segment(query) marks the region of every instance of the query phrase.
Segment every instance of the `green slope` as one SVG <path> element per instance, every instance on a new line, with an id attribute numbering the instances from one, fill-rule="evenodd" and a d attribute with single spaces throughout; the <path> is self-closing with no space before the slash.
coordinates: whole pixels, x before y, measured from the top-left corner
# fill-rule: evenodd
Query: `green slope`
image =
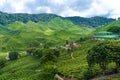
<path id="1" fill-rule="evenodd" d="M 83 36 L 88 36 L 93 30 L 89 28 L 84 28 L 74 24 L 70 21 L 61 19 L 62 18 L 55 18 L 50 21 L 48 22 L 39 22 L 37 23 L 30 21 L 26 23 L 20 22 L 17 21 L 8 25 L 4 26 L 0 26 L 1 29 L 0 36 L 1 39 L 0 44 L 1 47 L 0 48 L 2 50 L 15 50 L 26 49 L 28 47 L 42 47 L 40 46 L 41 42 L 43 44 L 48 44 L 48 46 L 53 46 L 57 45 L 64 44 L 66 40 L 73 41 L 78 39 Z"/>
<path id="2" fill-rule="evenodd" d="M 32 56 L 26 56 L 25 54 L 17 60 L 13 61 L 7 61 L 5 67 L 0 69 L 0 79 L 7 80 L 7 79 L 14 80 L 14 79 L 21 80 L 53 80 L 54 79 L 50 79 L 52 75 L 50 73 L 50 75 L 49 74 L 52 69 L 53 71 L 53 66 L 56 65 L 57 67 L 57 71 L 62 74 L 66 76 L 71 77 L 71 75 L 74 75 L 74 77 L 79 78 L 83 78 L 83 73 L 88 66 L 86 60 L 86 56 L 87 50 L 91 48 L 92 46 L 96 44 L 96 42 L 91 42 L 87 41 L 89 42 L 85 42 L 81 44 L 83 46 L 81 47 L 80 48 L 75 50 L 74 53 L 74 59 L 71 59 L 70 55 L 68 53 L 64 52 L 59 55 L 61 56 L 57 58 L 57 64 L 56 62 L 52 63 L 54 62 L 49 62 L 45 64 L 44 62 L 44 64 L 40 64 L 40 59 L 36 58 Z M 4 57 L 7 55 L 0 54 Z M 46 78 L 48 77 L 49 78 L 48 79 Z M 45 75 L 49 75 L 48 76 Z M 88 46 L 89 45 L 91 46 Z M 1 56 L 0 57 L 1 59 Z"/>
<path id="3" fill-rule="evenodd" d="M 106 25 L 99 28 L 97 28 L 96 32 L 101 31 L 107 31 L 112 28 L 116 26 L 120 27 L 120 20 L 119 20 L 112 22 Z"/>
<path id="4" fill-rule="evenodd" d="M 60 18 L 56 18 L 48 22 L 43 22 L 35 23 L 30 21 L 27 23 L 16 22 L 5 26 L 6 29 L 4 30 L 3 28 L 3 32 L 6 33 L 1 35 L 5 36 L 0 38 L 2 39 L 1 42 L 0 40 L 2 48 L 1 46 L 2 51 L 5 47 L 7 51 L 8 50 L 14 50 L 18 49 L 23 50 L 32 45 L 31 43 L 37 44 L 44 43 L 49 45 L 50 46 L 60 45 L 65 43 L 66 40 L 73 41 L 78 39 L 81 37 L 89 36 L 94 31 L 88 28 L 82 28 L 76 25 L 75 26 L 72 22 L 65 20 L 61 20 Z M 86 59 L 87 54 L 89 49 L 90 49 L 100 41 L 95 41 L 89 40 L 91 41 L 86 41 L 81 43 L 81 47 L 79 49 L 75 49 L 74 54 L 74 59 L 71 59 L 70 55 L 65 51 L 61 51 L 61 53 L 59 57 L 57 58 L 57 62 L 49 62 L 45 64 L 40 64 L 40 59 L 36 58 L 32 56 L 28 56 L 24 55 L 22 57 L 15 61 L 7 61 L 5 67 L 0 69 L 0 79 L 3 80 L 8 80 L 6 79 L 15 80 L 13 79 L 22 80 L 54 80 L 52 79 L 51 78 L 51 74 L 48 72 L 51 72 L 51 67 L 53 70 L 54 64 L 55 66 L 56 64 L 58 73 L 62 74 L 68 77 L 74 76 L 72 77 L 83 79 L 84 76 L 83 75 L 84 71 L 87 69 L 88 65 Z M 107 25 L 98 29 L 97 31 L 107 30 L 110 26 L 114 26 L 115 25 L 119 26 L 119 22 L 113 22 L 106 27 Z M 5 53 L 0 53 L 0 58 L 5 58 Z M 39 45 L 35 47 L 42 47 Z M 110 66 L 110 68 L 113 68 L 113 66 Z M 47 77 L 45 76 L 48 76 L 48 79 L 46 79 Z M 115 80 L 119 79 L 119 77 L 116 79 Z M 4 31 L 7 30 L 9 31 Z"/>
<path id="5" fill-rule="evenodd" d="M 56 65 L 57 72 L 67 77 L 72 77 L 72 76 L 76 78 L 80 78 L 77 80 L 84 80 L 84 78 L 83 74 L 85 70 L 86 70 L 88 66 L 86 58 L 88 51 L 88 50 L 98 43 L 100 41 L 86 41 L 82 43 L 81 42 L 81 47 L 79 49 L 75 49 L 74 52 L 74 59 L 71 59 L 70 54 L 69 54 L 64 51 L 62 51 L 60 55 L 57 59 L 57 62 L 49 62 L 41 64 L 40 61 L 41 60 L 37 58 L 32 56 L 26 56 L 26 54 L 24 54 L 18 59 L 14 61 L 7 61 L 5 67 L 0 69 L 0 80 L 54 80 L 50 78 L 52 77 L 50 76 L 55 76 L 50 73 L 53 71 L 53 67 Z M 4 54 L 6 53 L 0 53 L 0 58 L 4 57 L 2 58 L 4 59 L 6 55 Z M 120 77 L 111 79 L 114 80 L 114 79 L 116 80 L 120 78 Z M 112 69 L 114 65 L 110 65 L 111 70 Z M 99 70 L 99 68 L 96 69 Z"/>

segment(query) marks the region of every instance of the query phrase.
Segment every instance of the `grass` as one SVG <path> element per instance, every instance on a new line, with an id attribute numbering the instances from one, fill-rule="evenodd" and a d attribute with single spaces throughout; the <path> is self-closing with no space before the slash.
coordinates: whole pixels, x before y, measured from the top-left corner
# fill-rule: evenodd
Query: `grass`
<path id="1" fill-rule="evenodd" d="M 8 52 L 0 52 L 0 59 L 6 59 L 7 53 Z"/>

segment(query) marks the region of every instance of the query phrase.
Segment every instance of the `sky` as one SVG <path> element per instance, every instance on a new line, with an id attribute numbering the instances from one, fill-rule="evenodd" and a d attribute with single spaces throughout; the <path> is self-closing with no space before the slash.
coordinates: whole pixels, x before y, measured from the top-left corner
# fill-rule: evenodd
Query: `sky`
<path id="1" fill-rule="evenodd" d="M 64 17 L 71 16 L 77 16 L 86 17 L 101 16 L 111 18 L 116 18 L 120 17 L 120 0 L 0 0 L 0 11 L 10 13 L 28 13 L 32 14 L 45 13 L 50 13 L 59 15 Z"/>

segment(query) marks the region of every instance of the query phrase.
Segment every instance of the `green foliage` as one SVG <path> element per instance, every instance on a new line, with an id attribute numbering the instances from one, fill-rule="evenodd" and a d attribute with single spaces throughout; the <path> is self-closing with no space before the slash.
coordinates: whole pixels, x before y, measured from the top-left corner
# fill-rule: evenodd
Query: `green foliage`
<path id="1" fill-rule="evenodd" d="M 89 68 L 85 71 L 84 70 L 83 76 L 84 74 L 84 79 L 87 80 L 88 80 L 94 77 L 96 73 L 95 74 L 94 70 L 95 69 Z"/>
<path id="2" fill-rule="evenodd" d="M 36 57 L 41 58 L 43 54 L 42 55 L 42 50 L 40 49 L 32 48 L 28 48 L 30 49 L 26 49 L 28 50 L 26 51 L 28 55 L 31 55 Z"/>
<path id="3" fill-rule="evenodd" d="M 56 49 L 54 49 L 53 52 L 56 57 L 59 57 L 60 55 L 60 51 Z"/>
<path id="4" fill-rule="evenodd" d="M 0 59 L 0 68 L 3 68 L 5 66 L 5 62 L 7 61 Z"/>
<path id="5" fill-rule="evenodd" d="M 110 19 L 102 17 L 97 16 L 95 17 L 88 18 L 78 17 L 68 17 L 65 19 L 72 21 L 74 23 L 83 27 L 87 27 L 91 28 L 92 27 L 97 28 L 98 27 L 109 23 L 115 21 L 115 19 Z"/>
<path id="6" fill-rule="evenodd" d="M 94 76 L 103 74 L 102 73 L 102 70 L 100 69 L 98 65 L 88 69 L 87 70 L 88 66 L 86 58 L 88 51 L 89 50 L 94 46 L 97 44 L 97 45 L 102 41 L 83 41 L 85 42 L 81 42 L 81 47 L 80 47 L 74 51 L 74 59 L 71 59 L 70 55 L 66 53 L 66 51 L 62 49 L 58 51 L 60 51 L 59 57 L 55 58 L 55 61 L 50 59 L 48 60 L 44 60 L 48 62 L 46 62 L 40 63 L 40 59 L 33 56 L 24 56 L 19 59 L 18 59 L 14 61 L 7 61 L 5 67 L 0 69 L 0 72 L 2 72 L 1 76 L 0 74 L 0 79 L 7 79 L 9 78 L 11 80 L 17 79 L 18 80 L 50 80 L 50 79 L 53 80 L 54 74 L 57 73 L 63 74 L 65 76 L 69 77 L 73 76 L 79 79 L 87 79 Z M 49 50 L 49 48 L 45 49 L 43 49 L 42 52 L 42 58 L 46 58 L 43 56 L 47 55 L 47 52 L 53 52 L 52 55 L 54 54 L 54 50 Z M 113 70 L 111 69 L 114 69 L 115 65 L 114 61 L 112 65 L 111 62 L 108 66 L 109 69 L 107 70 L 109 74 L 111 70 L 112 72 Z M 106 48 L 108 49 L 111 44 L 108 44 L 108 41 L 106 44 Z M 57 72 L 55 70 L 55 73 L 53 67 L 54 67 L 55 65 Z M 112 58 L 110 57 L 109 59 L 111 60 Z M 1 59 L 1 55 L 3 55 L 2 53 L 0 56 Z M 112 53 L 111 51 L 110 55 Z M 113 43 L 114 45 L 114 40 Z M 56 57 L 55 54 L 54 56 Z M 111 47 L 113 47 L 112 45 Z M 117 45 L 117 42 L 116 43 Z"/>
<path id="7" fill-rule="evenodd" d="M 76 24 L 80 26 L 92 28 L 90 27 L 96 27 L 109 23 L 113 21 L 115 21 L 115 19 L 110 19 L 102 17 L 97 17 L 99 16 L 95 17 L 88 18 L 78 17 L 64 17 L 64 18 L 60 16 L 53 14 L 44 14 L 46 13 L 42 14 L 27 14 L 23 13 L 25 14 L 19 13 L 15 14 L 11 14 L 0 12 L 0 24 L 5 25 L 12 23 L 16 21 L 21 21 L 19 22 L 27 23 L 28 21 L 37 22 L 47 22 L 53 19 L 58 17 L 62 19 L 71 21 Z"/>
<path id="8" fill-rule="evenodd" d="M 106 41 L 102 41 L 96 45 L 88 51 L 89 54 L 87 56 L 87 60 L 89 67 L 93 67 L 93 65 L 99 64 L 100 68 L 102 69 L 102 73 L 105 74 L 106 73 L 107 74 L 112 73 L 119 72 L 120 68 L 120 56 L 119 51 L 120 53 L 120 46 L 119 48 L 120 42 L 120 41 L 112 40 L 108 41 L 104 40 Z M 113 62 L 116 63 L 116 67 L 114 67 L 114 68 L 110 70 L 109 68 L 108 70 L 108 65 Z"/>
<path id="9" fill-rule="evenodd" d="M 29 21 L 37 22 L 41 21 L 44 22 L 49 21 L 54 18 L 56 17 L 60 17 L 59 16 L 52 14 L 24 14 L 20 13 L 16 14 L 11 14 L 0 12 L 0 24 L 5 25 L 6 25 L 10 23 L 12 23 L 16 21 L 20 21 L 26 23 Z"/>
<path id="10" fill-rule="evenodd" d="M 120 27 L 118 26 L 112 26 L 112 27 L 108 29 L 108 31 L 118 34 L 120 34 Z"/>
<path id="11" fill-rule="evenodd" d="M 120 45 L 120 41 L 118 41 L 112 40 L 114 41 L 110 41 L 108 45 L 106 46 L 110 51 L 111 60 L 116 63 L 116 68 L 118 68 L 119 70 L 120 66 L 120 52 L 119 54 L 120 50 L 120 46 L 118 45 Z"/>
<path id="12" fill-rule="evenodd" d="M 17 52 L 9 52 L 8 57 L 10 60 L 14 60 L 18 59 L 19 53 Z"/>
<path id="13" fill-rule="evenodd" d="M 41 60 L 41 63 L 45 63 L 51 61 L 56 62 L 56 57 L 59 57 L 60 54 L 58 50 L 54 49 L 44 48 L 42 49 L 30 48 L 28 49 L 26 50 L 28 51 L 26 51 L 28 55 L 31 55 L 37 57 Z"/>
<path id="14" fill-rule="evenodd" d="M 43 54 L 44 54 L 42 58 L 41 59 L 41 63 L 45 63 L 50 61 L 55 62 L 56 62 L 56 56 L 54 55 L 54 51 L 50 49 L 43 49 Z"/>
<path id="15" fill-rule="evenodd" d="M 45 14 L 44 17 L 41 18 L 42 19 L 41 22 L 39 22 L 40 16 L 39 17 L 35 15 L 33 16 L 35 17 L 29 16 L 31 17 L 27 16 L 30 14 L 25 14 L 25 19 L 21 18 L 24 17 L 22 14 L 17 17 L 18 14 L 14 14 L 16 15 L 16 17 L 12 15 L 12 14 L 9 16 L 15 17 L 11 19 L 13 23 L 9 22 L 11 24 L 7 25 L 6 24 L 6 22 L 1 24 L 5 25 L 5 27 L 1 25 L 0 26 L 1 31 L 0 32 L 0 49 L 3 49 L 7 51 L 12 50 L 21 50 L 25 51 L 28 48 L 27 53 L 34 56 L 25 56 L 20 58 L 20 59 L 13 61 L 9 61 L 7 62 L 5 67 L 0 69 L 0 73 L 2 70 L 2 75 L 0 75 L 0 79 L 2 79 L 4 80 L 9 78 L 11 80 L 17 79 L 18 80 L 53 80 L 54 74 L 53 65 L 56 65 L 56 70 L 57 68 L 58 72 L 66 76 L 71 77 L 71 75 L 72 75 L 77 78 L 83 78 L 84 76 L 84 71 L 87 71 L 85 72 L 86 78 L 88 75 L 88 78 L 94 75 L 96 75 L 96 73 L 93 69 L 89 71 L 85 70 L 88 66 L 86 58 L 87 52 L 87 50 L 92 49 L 90 48 L 96 44 L 96 41 L 88 41 L 87 43 L 86 36 L 89 36 L 93 30 L 88 28 L 82 28 L 78 26 L 67 20 L 64 20 L 60 18 L 54 18 L 53 20 L 54 14 L 52 18 L 49 17 L 45 18 L 43 18 L 47 16 Z M 85 39 L 81 39 L 80 41 L 81 43 L 81 47 L 80 47 L 74 51 L 74 59 L 72 59 L 71 60 L 70 55 L 67 54 L 65 50 L 52 50 L 47 47 L 59 46 L 63 45 L 66 41 L 67 40 L 71 42 L 75 41 L 81 38 L 81 37 L 84 38 L 85 36 Z M 96 48 L 99 50 L 105 50 L 102 48 Z M 111 55 L 110 58 L 111 61 L 113 59 Z M 48 18 L 48 21 L 44 20 Z M 15 22 L 17 18 L 17 20 L 19 21 Z M 102 58 L 106 59 L 107 58 L 101 57 Z M 34 23 L 37 22 L 39 23 Z"/>
<path id="16" fill-rule="evenodd" d="M 92 64 L 99 64 L 100 67 L 104 70 L 106 70 L 107 64 L 110 62 L 109 57 L 109 51 L 106 47 L 107 41 L 103 41 L 105 42 L 102 42 L 98 44 L 91 49 L 90 50 L 88 53 L 89 53 L 87 57 L 88 63 L 91 67 Z"/>

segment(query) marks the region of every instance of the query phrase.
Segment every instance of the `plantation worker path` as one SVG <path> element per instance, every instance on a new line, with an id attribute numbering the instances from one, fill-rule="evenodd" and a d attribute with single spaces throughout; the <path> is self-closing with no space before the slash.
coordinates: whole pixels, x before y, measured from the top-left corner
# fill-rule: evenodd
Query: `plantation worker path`
<path id="1" fill-rule="evenodd" d="M 120 75 L 120 73 L 116 73 L 118 74 L 114 74 L 103 76 L 96 78 L 90 80 L 107 80 L 105 79 L 109 80 L 112 80 L 113 77 L 119 77 Z"/>
<path id="2" fill-rule="evenodd" d="M 55 74 L 55 78 L 57 78 L 59 80 L 80 80 L 78 79 L 73 77 L 69 78 L 64 76 L 58 75 L 60 74 Z"/>
<path id="3" fill-rule="evenodd" d="M 74 42 L 70 44 L 67 42 L 66 41 L 65 48 L 66 49 L 68 54 L 70 54 L 71 59 L 74 59 L 74 49 L 78 48 L 79 46 L 79 44 L 75 42 Z"/>

